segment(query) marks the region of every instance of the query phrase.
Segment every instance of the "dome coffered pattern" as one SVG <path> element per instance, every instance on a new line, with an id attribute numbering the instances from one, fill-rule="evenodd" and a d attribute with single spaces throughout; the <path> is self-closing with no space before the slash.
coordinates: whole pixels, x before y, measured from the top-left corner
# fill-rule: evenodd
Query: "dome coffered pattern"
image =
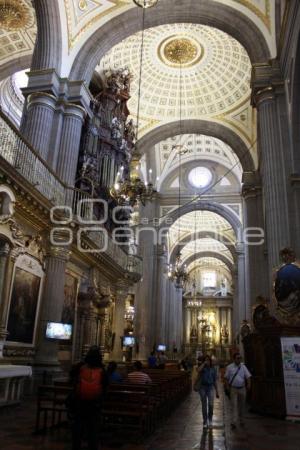
<path id="1" fill-rule="evenodd" d="M 179 118 L 180 112 L 180 65 L 182 70 L 181 82 L 182 96 L 181 107 L 183 119 L 203 117 L 207 118 L 226 113 L 235 109 L 244 102 L 248 101 L 250 90 L 249 86 L 251 65 L 249 58 L 244 48 L 233 38 L 218 29 L 202 25 L 190 24 L 170 24 L 146 30 L 141 92 L 141 115 L 144 120 L 155 118 L 159 122 L 173 121 Z M 109 68 L 116 68 L 128 66 L 133 75 L 133 80 L 131 89 L 132 97 L 129 103 L 129 108 L 133 116 L 137 110 L 138 86 L 139 78 L 141 32 L 131 36 L 112 48 L 102 60 L 97 69 L 100 73 Z"/>

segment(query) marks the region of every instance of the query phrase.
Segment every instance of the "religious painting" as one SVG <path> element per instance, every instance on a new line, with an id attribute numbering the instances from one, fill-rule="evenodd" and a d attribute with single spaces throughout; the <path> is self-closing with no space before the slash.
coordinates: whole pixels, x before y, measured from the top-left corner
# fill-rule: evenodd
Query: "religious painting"
<path id="1" fill-rule="evenodd" d="M 77 293 L 78 279 L 73 276 L 67 273 L 65 275 L 64 298 L 64 302 L 62 314 L 62 320 L 61 318 L 62 323 L 74 324 L 75 318 L 76 301 Z"/>
<path id="2" fill-rule="evenodd" d="M 7 340 L 10 341 L 32 344 L 33 342 L 34 333 L 37 309 L 40 288 L 41 278 L 19 267 L 16 267 L 11 297 L 11 298 L 7 329 L 9 334 Z"/>

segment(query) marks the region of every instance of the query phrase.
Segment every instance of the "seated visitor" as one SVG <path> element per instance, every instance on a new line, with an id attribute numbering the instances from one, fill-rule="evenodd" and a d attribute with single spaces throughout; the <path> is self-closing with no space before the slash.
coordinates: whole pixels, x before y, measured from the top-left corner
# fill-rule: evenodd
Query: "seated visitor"
<path id="1" fill-rule="evenodd" d="M 156 358 L 155 353 L 156 352 L 152 351 L 148 359 L 148 367 L 151 368 L 156 368 L 157 366 L 157 356 Z"/>
<path id="2" fill-rule="evenodd" d="M 117 363 L 114 361 L 110 361 L 112 362 L 109 362 L 107 369 L 108 382 L 111 383 L 119 383 L 123 381 L 123 377 L 122 376 L 117 370 Z"/>
<path id="3" fill-rule="evenodd" d="M 128 380 L 129 382 L 141 384 L 148 383 L 152 382 L 151 378 L 145 373 L 141 371 L 143 367 L 142 364 L 140 361 L 136 361 L 134 364 L 134 371 L 128 374 Z"/>
<path id="4" fill-rule="evenodd" d="M 167 358 L 165 354 L 163 353 L 165 352 L 161 352 L 158 357 L 158 368 L 163 369 L 164 369 L 167 361 Z"/>

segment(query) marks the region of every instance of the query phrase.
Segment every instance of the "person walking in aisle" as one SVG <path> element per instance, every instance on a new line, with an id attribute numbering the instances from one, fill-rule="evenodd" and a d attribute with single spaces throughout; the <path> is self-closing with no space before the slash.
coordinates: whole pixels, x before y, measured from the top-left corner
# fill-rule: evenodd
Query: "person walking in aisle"
<path id="1" fill-rule="evenodd" d="M 212 424 L 214 401 L 214 392 L 216 392 L 216 397 L 219 398 L 218 388 L 217 383 L 217 375 L 216 368 L 214 367 L 210 356 L 206 355 L 203 360 L 200 364 L 198 368 L 198 372 L 199 382 L 198 380 L 199 388 L 199 392 L 201 400 L 202 405 L 203 425 L 204 428 L 212 428 Z"/>
<path id="2" fill-rule="evenodd" d="M 239 422 L 242 427 L 244 426 L 244 419 L 246 403 L 246 393 L 251 387 L 251 375 L 245 364 L 241 362 L 242 358 L 240 353 L 236 352 L 233 356 L 233 363 L 227 366 L 225 374 L 225 387 L 230 390 L 231 410 L 231 428 L 235 430 Z"/>

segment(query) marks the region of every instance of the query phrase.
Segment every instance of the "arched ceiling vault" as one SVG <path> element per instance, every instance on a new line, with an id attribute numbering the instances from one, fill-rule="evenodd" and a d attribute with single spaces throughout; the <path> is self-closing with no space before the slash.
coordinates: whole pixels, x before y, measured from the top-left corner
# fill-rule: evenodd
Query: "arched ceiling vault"
<path id="1" fill-rule="evenodd" d="M 189 243 L 193 242 L 195 246 L 195 241 L 208 238 L 224 243 L 225 246 L 229 251 L 234 259 L 235 257 L 235 242 L 231 240 L 231 236 L 227 234 L 223 234 L 219 232 L 212 230 L 204 230 L 200 232 L 193 233 L 183 236 L 180 240 L 175 242 L 174 246 L 170 249 L 170 255 L 169 259 L 171 263 L 174 263 L 176 258 L 176 254 L 180 251 Z M 209 250 L 209 248 L 206 249 Z"/>
<path id="2" fill-rule="evenodd" d="M 36 12 L 40 38 L 46 48 L 38 47 L 34 65 L 38 69 L 55 67 L 60 76 L 68 77 L 71 67 L 72 79 L 83 79 L 89 83 L 95 66 L 101 58 L 112 46 L 141 29 L 141 9 L 136 6 L 132 0 L 37 0 L 38 7 Z M 183 22 L 190 23 L 199 23 L 215 27 L 229 34 L 241 42 L 247 50 L 252 62 L 264 62 L 276 56 L 275 35 L 275 3 L 271 0 L 203 0 L 199 3 L 192 0 L 159 0 L 158 6 L 147 11 L 146 20 L 146 28 L 169 23 Z M 0 78 L 5 78 L 13 73 L 9 68 L 15 71 L 28 67 L 34 46 L 36 30 L 36 20 L 31 24 L 29 17 L 34 13 L 31 0 L 0 0 L 6 4 L 14 2 L 14 8 L 21 9 L 21 20 L 16 24 L 14 29 L 9 31 L 2 25 L 0 31 L 1 50 L 0 55 L 0 71 L 6 66 L 7 71 Z M 29 56 L 25 62 L 21 63 L 25 55 Z M 5 65 L 12 60 L 14 64 Z"/>
<path id="3" fill-rule="evenodd" d="M 271 54 L 275 53 L 273 33 L 272 29 L 275 15 L 275 9 L 269 0 L 246 0 L 228 0 L 224 1 L 206 0 L 199 2 L 192 0 L 160 0 L 156 6 L 147 10 L 145 20 L 145 27 L 149 28 L 161 25 L 177 23 L 190 23 L 208 25 L 219 29 L 227 33 L 239 41 L 247 50 L 252 62 L 264 62 L 270 58 Z M 78 52 L 71 71 L 72 79 L 85 79 L 89 81 L 95 66 L 105 53 L 118 43 L 132 34 L 141 30 L 142 24 L 142 11 L 131 0 L 117 1 L 102 1 L 102 15 L 88 26 L 84 26 L 86 31 L 77 37 L 77 45 L 73 40 L 73 53 Z M 65 0 L 70 10 L 71 0 Z M 98 1 L 89 1 L 95 5 Z M 104 16 L 110 17 L 110 23 Z M 267 20 L 263 22 L 267 14 Z M 263 35 L 267 35 L 267 41 Z"/>
<path id="4" fill-rule="evenodd" d="M 186 164 L 201 165 L 201 161 L 208 161 L 222 165 L 236 177 L 238 183 L 241 183 L 242 177 L 242 167 L 234 151 L 226 144 L 222 141 L 211 136 L 195 134 L 186 134 L 181 136 L 181 140 L 178 135 L 164 140 L 155 145 L 154 152 L 148 155 L 148 161 L 150 166 L 155 168 L 155 176 L 159 178 L 157 185 L 159 192 L 164 184 L 173 174 L 178 172 L 179 163 L 182 165 Z M 186 151 L 179 159 L 179 153 L 176 145 L 180 141 Z"/>
<path id="5" fill-rule="evenodd" d="M 230 275 L 230 270 L 228 266 L 221 259 L 217 257 L 206 256 L 202 256 L 196 259 L 187 266 L 187 271 L 190 275 L 193 271 L 204 268 L 206 269 L 210 268 L 214 270 L 222 269 L 229 273 Z"/>
<path id="6" fill-rule="evenodd" d="M 245 140 L 234 131 L 228 128 L 227 125 L 211 121 L 199 119 L 192 119 L 188 120 L 182 120 L 181 125 L 182 134 L 201 134 L 219 139 L 231 148 L 239 159 L 243 171 L 254 171 L 257 166 L 256 146 L 250 147 L 250 143 Z M 144 154 L 153 151 L 153 147 L 163 141 L 174 136 L 177 136 L 180 124 L 178 120 L 157 127 L 150 131 L 139 140 L 138 147 L 141 154 Z"/>
<path id="7" fill-rule="evenodd" d="M 161 219 L 160 229 L 165 231 L 171 228 L 179 218 L 189 213 L 195 213 L 195 211 L 209 211 L 218 215 L 226 221 L 227 221 L 234 232 L 236 240 L 240 242 L 242 238 L 241 234 L 242 228 L 241 222 L 235 213 L 230 209 L 228 207 L 215 202 L 211 202 L 200 200 L 196 200 L 198 201 L 188 203 L 183 205 L 179 208 L 174 209 L 163 217 Z"/>
<path id="8" fill-rule="evenodd" d="M 232 262 L 228 259 L 226 255 L 213 251 L 201 251 L 194 254 L 185 259 L 184 262 L 187 266 L 187 268 L 196 261 L 202 258 L 214 258 L 221 261 L 225 264 L 229 271 L 232 273 L 234 269 L 234 266 Z"/>

